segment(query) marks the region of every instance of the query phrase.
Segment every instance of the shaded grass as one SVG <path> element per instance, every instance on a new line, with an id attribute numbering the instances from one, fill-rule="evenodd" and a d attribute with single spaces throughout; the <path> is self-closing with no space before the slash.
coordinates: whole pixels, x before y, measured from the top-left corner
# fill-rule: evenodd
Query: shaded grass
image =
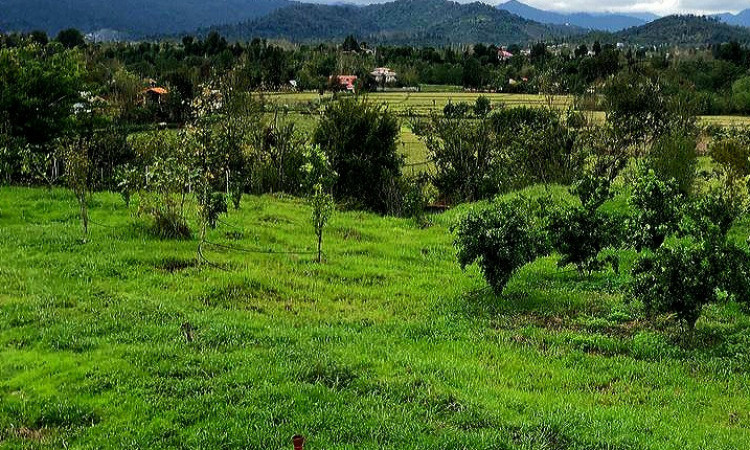
<path id="1" fill-rule="evenodd" d="M 743 448 L 750 438 L 749 356 L 750 324 L 744 310 L 733 304 L 706 310 L 694 342 L 684 342 L 669 325 L 645 322 L 637 305 L 627 305 L 618 293 L 623 279 L 608 272 L 588 278 L 557 268 L 555 258 L 544 258 L 524 268 L 513 278 L 504 297 L 491 296 L 476 270 L 459 271 L 447 228 L 462 208 L 434 218 L 434 226 L 424 230 L 411 221 L 355 212 L 336 212 L 326 237 L 326 264 L 315 264 L 312 254 L 248 253 L 215 248 L 206 255 L 229 271 L 194 266 L 196 241 L 159 241 L 133 228 L 131 214 L 114 194 L 96 194 L 91 212 L 93 219 L 110 227 L 93 227 L 90 243 L 81 244 L 74 197 L 65 190 L 1 188 L 0 203 L 0 448 L 287 448 L 294 433 L 307 435 L 309 448 Z M 225 224 L 210 232 L 210 241 L 249 249 L 305 252 L 315 248 L 308 207 L 296 198 L 247 196 L 240 211 L 230 211 Z M 562 188 L 528 190 L 564 196 Z M 193 340 L 186 339 L 185 324 L 190 324 Z"/>

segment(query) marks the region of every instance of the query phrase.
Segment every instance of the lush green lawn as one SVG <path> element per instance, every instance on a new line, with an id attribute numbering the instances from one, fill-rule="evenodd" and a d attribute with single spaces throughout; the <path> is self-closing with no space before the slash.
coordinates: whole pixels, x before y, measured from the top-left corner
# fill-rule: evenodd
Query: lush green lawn
<path id="1" fill-rule="evenodd" d="M 678 333 L 645 322 L 635 306 L 625 304 L 618 293 L 625 277 L 607 273 L 586 279 L 545 259 L 521 270 L 501 299 L 490 294 L 476 271 L 462 272 L 455 263 L 448 226 L 459 210 L 435 218 L 433 227 L 423 230 L 408 220 L 384 218 L 358 212 L 336 213 L 326 237 L 327 261 L 319 266 L 307 252 L 314 249 L 307 205 L 293 198 L 250 197 L 210 235 L 210 241 L 255 252 L 213 248 L 206 255 L 217 267 L 194 267 L 196 241 L 160 241 L 146 235 L 116 195 L 96 194 L 91 211 L 94 224 L 90 242 L 82 245 L 74 198 L 65 190 L 2 188 L 0 192 L 0 448 L 291 448 L 291 435 L 306 434 L 310 449 L 581 448 L 746 448 L 750 439 L 750 320 L 738 307 L 711 308 L 701 320 L 693 344 L 676 344 Z M 195 330 L 193 342 L 186 341 L 185 323 Z"/>

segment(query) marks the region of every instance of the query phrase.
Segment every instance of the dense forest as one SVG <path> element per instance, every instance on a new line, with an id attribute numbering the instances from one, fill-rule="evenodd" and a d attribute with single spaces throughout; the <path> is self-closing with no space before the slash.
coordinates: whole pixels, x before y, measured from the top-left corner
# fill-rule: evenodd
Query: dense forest
<path id="1" fill-rule="evenodd" d="M 0 0 L 0 30 L 27 32 L 41 30 L 54 35 L 64 29 L 74 27 L 86 33 L 92 33 L 102 30 L 111 30 L 118 33 L 119 38 L 137 38 L 145 36 L 164 35 L 181 32 L 189 32 L 212 25 L 229 24 L 262 16 L 292 3 L 285 0 L 125 0 L 114 2 L 105 2 L 94 0 Z"/>
<path id="2" fill-rule="evenodd" d="M 236 25 L 213 28 L 233 40 L 247 40 L 255 37 L 282 38 L 297 42 L 342 38 L 351 34 L 370 41 L 394 44 L 427 45 L 465 44 L 479 42 L 523 43 L 538 40 L 544 40 L 584 32 L 578 28 L 559 25 L 546 25 L 524 19 L 507 12 L 482 3 L 461 4 L 442 0 L 401 0 L 389 3 L 368 5 L 363 7 L 328 5 L 300 4 L 278 10 L 261 18 Z"/>

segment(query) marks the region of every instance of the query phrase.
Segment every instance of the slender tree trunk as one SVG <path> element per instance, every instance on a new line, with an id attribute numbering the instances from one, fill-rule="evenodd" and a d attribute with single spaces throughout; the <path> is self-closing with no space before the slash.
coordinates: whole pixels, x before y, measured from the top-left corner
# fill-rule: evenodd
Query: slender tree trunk
<path id="1" fill-rule="evenodd" d="M 320 263 L 322 262 L 322 232 L 319 232 L 318 235 L 318 251 L 317 262 Z"/>
<path id="2" fill-rule="evenodd" d="M 79 199 L 80 213 L 82 221 L 83 231 L 83 242 L 87 242 L 89 233 L 88 228 L 88 224 L 89 220 L 88 215 L 88 211 L 85 194 Z"/>

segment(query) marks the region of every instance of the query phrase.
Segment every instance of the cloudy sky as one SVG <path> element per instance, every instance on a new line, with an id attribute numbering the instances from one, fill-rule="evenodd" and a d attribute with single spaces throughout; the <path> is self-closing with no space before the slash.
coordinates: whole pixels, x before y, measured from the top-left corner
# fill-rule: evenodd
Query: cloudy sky
<path id="1" fill-rule="evenodd" d="M 750 0 L 518 0 L 538 8 L 548 10 L 576 12 L 580 11 L 591 12 L 649 12 L 661 15 L 680 13 L 695 13 L 704 14 L 726 12 L 731 12 L 735 13 L 750 7 Z M 325 3 L 381 3 L 389 0 L 314 0 Z M 502 3 L 506 0 L 483 0 L 487 3 L 494 4 Z M 465 3 L 476 0 L 457 0 Z"/>
<path id="2" fill-rule="evenodd" d="M 750 0 L 624 0 L 554 0 L 550 1 L 540 0 L 528 0 L 523 2 L 542 9 L 547 9 L 563 11 L 604 11 L 637 12 L 650 12 L 662 15 L 678 13 L 698 13 L 737 12 L 746 8 L 750 8 Z"/>

